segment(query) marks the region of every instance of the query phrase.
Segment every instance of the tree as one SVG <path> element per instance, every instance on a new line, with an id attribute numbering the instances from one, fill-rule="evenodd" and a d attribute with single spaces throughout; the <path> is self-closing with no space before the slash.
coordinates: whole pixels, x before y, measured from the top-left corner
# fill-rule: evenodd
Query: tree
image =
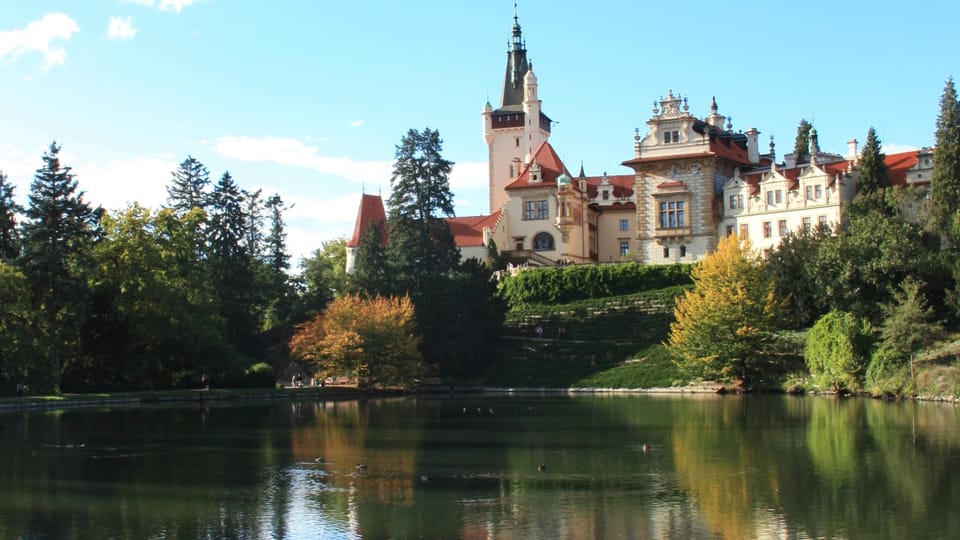
<path id="1" fill-rule="evenodd" d="M 344 373 L 350 373 L 356 376 L 360 385 L 387 386 L 410 386 L 422 377 L 424 370 L 421 354 L 418 349 L 419 339 L 415 331 L 414 307 L 408 298 L 361 297 L 357 295 L 347 295 L 334 300 L 323 314 L 299 326 L 290 343 L 291 352 L 299 358 L 317 363 L 322 376 Z"/>
<path id="2" fill-rule="evenodd" d="M 804 351 L 804 358 L 815 384 L 823 389 L 856 391 L 861 387 L 870 347 L 870 330 L 868 324 L 851 313 L 840 311 L 831 311 L 820 319 L 809 332 Z"/>
<path id="3" fill-rule="evenodd" d="M 861 153 L 859 164 L 858 193 L 868 195 L 885 189 L 890 186 L 889 172 L 885 162 L 885 154 L 881 152 L 882 146 L 874 128 L 870 127 L 868 131 L 866 143 Z"/>
<path id="4" fill-rule="evenodd" d="M 668 349 L 681 371 L 693 378 L 714 379 L 740 378 L 747 387 L 763 375 L 768 369 L 772 344 L 783 311 L 783 303 L 775 297 L 772 280 L 764 270 L 757 255 L 751 251 L 750 241 L 730 236 L 721 239 L 716 251 L 698 264 L 692 274 L 694 288 L 677 301 L 667 343 Z"/>
<path id="5" fill-rule="evenodd" d="M 388 202 L 390 210 L 388 218 L 389 240 L 387 250 L 395 285 L 393 293 L 398 296 L 409 295 L 415 306 L 418 324 L 424 339 L 422 350 L 428 365 L 438 366 L 451 355 L 442 346 L 449 331 L 446 324 L 449 315 L 443 307 L 452 301 L 444 295 L 446 283 L 459 261 L 459 253 L 450 230 L 443 218 L 453 216 L 453 196 L 448 185 L 452 163 L 442 157 L 442 142 L 437 131 L 428 128 L 421 132 L 410 129 L 396 149 L 396 159 L 391 180 L 392 192 Z"/>
<path id="6" fill-rule="evenodd" d="M 50 377 L 40 384 L 42 390 L 56 393 L 60 391 L 61 378 L 72 362 L 79 360 L 80 346 L 80 330 L 86 320 L 89 296 L 86 279 L 91 263 L 91 250 L 100 212 L 92 209 L 84 200 L 70 167 L 61 166 L 59 156 L 60 147 L 54 141 L 43 156 L 44 167 L 37 170 L 32 184 L 23 232 L 23 252 L 19 263 L 30 284 L 32 301 L 37 308 L 40 330 L 46 335 L 45 344 L 50 347 L 47 365 L 40 369 Z"/>
<path id="7" fill-rule="evenodd" d="M 208 195 L 207 191 L 210 185 L 209 173 L 203 164 L 189 155 L 179 166 L 177 170 L 172 172 L 171 184 L 167 187 L 168 199 L 168 207 L 174 210 L 175 214 L 182 215 L 194 209 L 206 209 L 208 204 Z"/>
<path id="8" fill-rule="evenodd" d="M 824 226 L 810 230 L 803 228 L 788 234 L 771 253 L 765 264 L 765 268 L 774 282 L 776 296 L 786 300 L 790 317 L 785 321 L 788 326 L 799 329 L 808 327 L 829 310 L 829 299 L 825 294 L 824 284 L 820 282 L 823 278 L 831 281 L 834 275 L 825 268 L 827 260 L 819 253 L 829 244 L 836 241 L 828 227 Z"/>
<path id="9" fill-rule="evenodd" d="M 258 281 L 262 282 L 267 304 L 264 325 L 266 329 L 282 326 L 288 326 L 292 323 L 297 301 L 294 287 L 288 274 L 290 257 L 287 252 L 286 235 L 282 213 L 284 209 L 283 201 L 277 193 L 267 199 L 264 205 L 270 225 L 268 233 L 263 240 L 263 248 L 259 264 Z"/>
<path id="10" fill-rule="evenodd" d="M 372 223 L 362 235 L 355 257 L 355 265 L 352 272 L 348 277 L 349 287 L 352 292 L 366 296 L 382 296 L 393 290 L 392 273 L 388 263 L 388 257 L 381 234 L 381 228 Z"/>
<path id="11" fill-rule="evenodd" d="M 936 148 L 934 154 L 934 164 L 931 180 L 931 227 L 956 246 L 960 243 L 960 226 L 957 219 L 957 213 L 960 208 L 960 107 L 953 79 L 948 78 L 940 102 L 940 111 L 936 124 Z"/>
<path id="12" fill-rule="evenodd" d="M 314 251 L 311 256 L 300 261 L 301 272 L 299 278 L 303 290 L 300 301 L 301 307 L 297 310 L 299 317 L 294 320 L 303 320 L 322 312 L 330 301 L 346 292 L 348 278 L 346 274 L 346 239 L 341 237 L 333 240 L 324 241 L 321 248 Z"/>
<path id="13" fill-rule="evenodd" d="M 92 364 L 85 381 L 86 387 L 93 389 L 166 388 L 200 380 L 200 373 L 207 372 L 221 379 L 233 366 L 235 355 L 226 343 L 224 322 L 219 313 L 217 299 L 201 261 L 191 256 L 193 247 L 201 233 L 195 226 L 204 219 L 202 210 L 196 209 L 182 216 L 176 216 L 170 208 L 154 212 L 135 204 L 104 217 L 102 223 L 103 237 L 94 250 L 96 268 L 90 277 L 93 284 L 93 315 L 88 326 L 88 349 Z"/>
<path id="14" fill-rule="evenodd" d="M 810 157 L 809 150 L 811 129 L 813 125 L 804 119 L 803 118 L 798 126 L 793 153 L 795 154 L 797 163 L 808 161 Z"/>
<path id="15" fill-rule="evenodd" d="M 215 186 L 210 197 L 210 213 L 208 229 L 208 258 L 213 285 L 220 302 L 221 313 L 227 325 L 229 341 L 241 355 L 254 353 L 254 337 L 258 330 L 259 317 L 255 310 L 258 291 L 254 290 L 254 279 L 253 258 L 246 243 L 249 223 L 244 207 L 245 198 L 229 172 L 225 172 Z"/>
<path id="16" fill-rule="evenodd" d="M 35 326 L 33 319 L 34 311 L 31 307 L 27 280 L 21 272 L 5 261 L 0 260 L 0 322 L 0 385 L 0 389 L 26 381 L 30 373 L 31 362 L 35 355 L 35 342 L 38 336 L 34 330 Z"/>
<path id="17" fill-rule="evenodd" d="M 11 262 L 20 255 L 20 240 L 17 225 L 17 215 L 23 212 L 23 208 L 14 200 L 14 186 L 8 181 L 8 177 L 0 170 L 0 261 Z"/>

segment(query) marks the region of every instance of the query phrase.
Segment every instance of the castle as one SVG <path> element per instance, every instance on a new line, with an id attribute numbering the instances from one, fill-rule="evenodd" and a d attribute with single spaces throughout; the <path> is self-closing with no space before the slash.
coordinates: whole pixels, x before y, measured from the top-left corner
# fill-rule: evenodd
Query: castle
<path id="1" fill-rule="evenodd" d="M 767 153 L 760 154 L 758 129 L 752 127 L 743 132 L 735 132 L 713 98 L 709 114 L 702 119 L 692 114 L 687 100 L 669 91 L 654 104 L 645 135 L 634 132 L 633 157 L 621 163 L 633 173 L 615 175 L 585 176 L 582 166 L 577 176 L 571 174 L 549 141 L 552 123 L 538 97 L 538 80 L 529 61 L 521 29 L 515 14 L 500 103 L 496 109 L 488 102 L 482 111 L 483 135 L 488 148 L 490 214 L 447 219 L 463 258 L 485 259 L 490 240 L 512 262 L 541 266 L 609 262 L 631 260 L 648 264 L 695 262 L 712 252 L 721 236 L 735 234 L 751 240 L 755 248 L 769 253 L 788 232 L 820 225 L 835 226 L 842 221 L 845 206 L 856 196 L 858 151 L 856 139 L 849 142 L 846 156 L 820 151 L 815 129 L 811 131 L 809 150 L 805 155 L 788 154 L 777 164 L 772 136 Z M 927 149 L 888 155 L 886 159 L 893 184 L 929 184 L 933 153 Z M 364 195 L 352 237 L 347 243 L 348 273 L 351 269 L 362 234 L 371 223 L 381 226 L 386 217 L 379 196 Z"/>

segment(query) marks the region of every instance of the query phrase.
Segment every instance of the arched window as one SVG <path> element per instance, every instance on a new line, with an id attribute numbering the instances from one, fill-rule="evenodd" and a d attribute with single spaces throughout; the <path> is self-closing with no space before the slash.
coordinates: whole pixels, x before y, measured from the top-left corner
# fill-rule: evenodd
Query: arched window
<path id="1" fill-rule="evenodd" d="M 555 249 L 554 239 L 549 233 L 541 232 L 536 235 L 533 240 L 533 247 L 534 251 L 550 251 Z"/>

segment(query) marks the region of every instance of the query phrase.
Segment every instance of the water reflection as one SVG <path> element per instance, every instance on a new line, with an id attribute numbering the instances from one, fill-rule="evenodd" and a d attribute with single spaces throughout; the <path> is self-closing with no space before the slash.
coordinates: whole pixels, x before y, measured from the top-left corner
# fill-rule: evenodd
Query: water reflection
<path id="1" fill-rule="evenodd" d="M 0 537 L 315 538 L 451 537 L 470 538 L 769 538 L 960 537 L 960 518 L 954 517 L 955 494 L 960 492 L 960 414 L 955 406 L 772 396 L 634 397 L 577 397 L 257 403 L 228 406 L 81 410 L 0 415 L 0 473 L 6 488 L 0 498 Z"/>

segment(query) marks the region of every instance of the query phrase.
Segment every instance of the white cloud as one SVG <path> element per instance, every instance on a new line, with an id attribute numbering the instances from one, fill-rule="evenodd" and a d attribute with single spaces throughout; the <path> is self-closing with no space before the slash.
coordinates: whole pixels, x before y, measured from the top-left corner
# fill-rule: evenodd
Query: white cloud
<path id="1" fill-rule="evenodd" d="M 324 174 L 338 176 L 357 182 L 365 182 L 375 184 L 388 181 L 392 168 L 392 163 L 383 161 L 358 161 L 345 157 L 332 157 L 319 155 L 316 147 L 308 146 L 295 139 L 270 137 L 259 138 L 231 136 L 217 138 L 214 148 L 216 152 L 226 157 L 244 161 L 261 162 L 270 162 L 311 169 Z"/>
<path id="2" fill-rule="evenodd" d="M 66 49 L 53 43 L 57 40 L 69 40 L 73 34 L 79 31 L 79 27 L 75 21 L 64 13 L 50 13 L 38 20 L 30 22 L 25 28 L 8 31 L 0 32 L 0 60 L 8 56 L 15 59 L 27 52 L 37 52 L 43 56 L 45 69 L 64 62 L 66 58 Z"/>
<path id="3" fill-rule="evenodd" d="M 132 17 L 128 17 L 124 18 L 120 17 L 110 17 L 108 25 L 107 36 L 110 39 L 125 40 L 133 39 L 138 30 L 133 27 L 132 22 Z"/>
<path id="4" fill-rule="evenodd" d="M 454 164 L 450 177 L 451 190 L 456 192 L 473 188 L 486 187 L 489 181 L 489 164 L 485 162 L 459 162 Z"/>
<path id="5" fill-rule="evenodd" d="M 365 122 L 362 120 L 357 120 L 350 123 L 351 128 L 352 127 L 358 127 L 362 126 Z"/>
<path id="6" fill-rule="evenodd" d="M 158 208 L 166 202 L 166 186 L 169 182 L 171 173 L 179 166 L 172 158 L 162 157 L 146 157 L 126 160 L 112 160 L 104 163 L 94 162 L 73 166 L 73 172 L 77 178 L 79 189 L 86 192 L 84 199 L 94 206 L 100 205 L 109 211 L 125 208 L 129 203 L 136 202 L 145 207 Z M 70 156 L 62 156 L 62 163 L 71 164 Z"/>

